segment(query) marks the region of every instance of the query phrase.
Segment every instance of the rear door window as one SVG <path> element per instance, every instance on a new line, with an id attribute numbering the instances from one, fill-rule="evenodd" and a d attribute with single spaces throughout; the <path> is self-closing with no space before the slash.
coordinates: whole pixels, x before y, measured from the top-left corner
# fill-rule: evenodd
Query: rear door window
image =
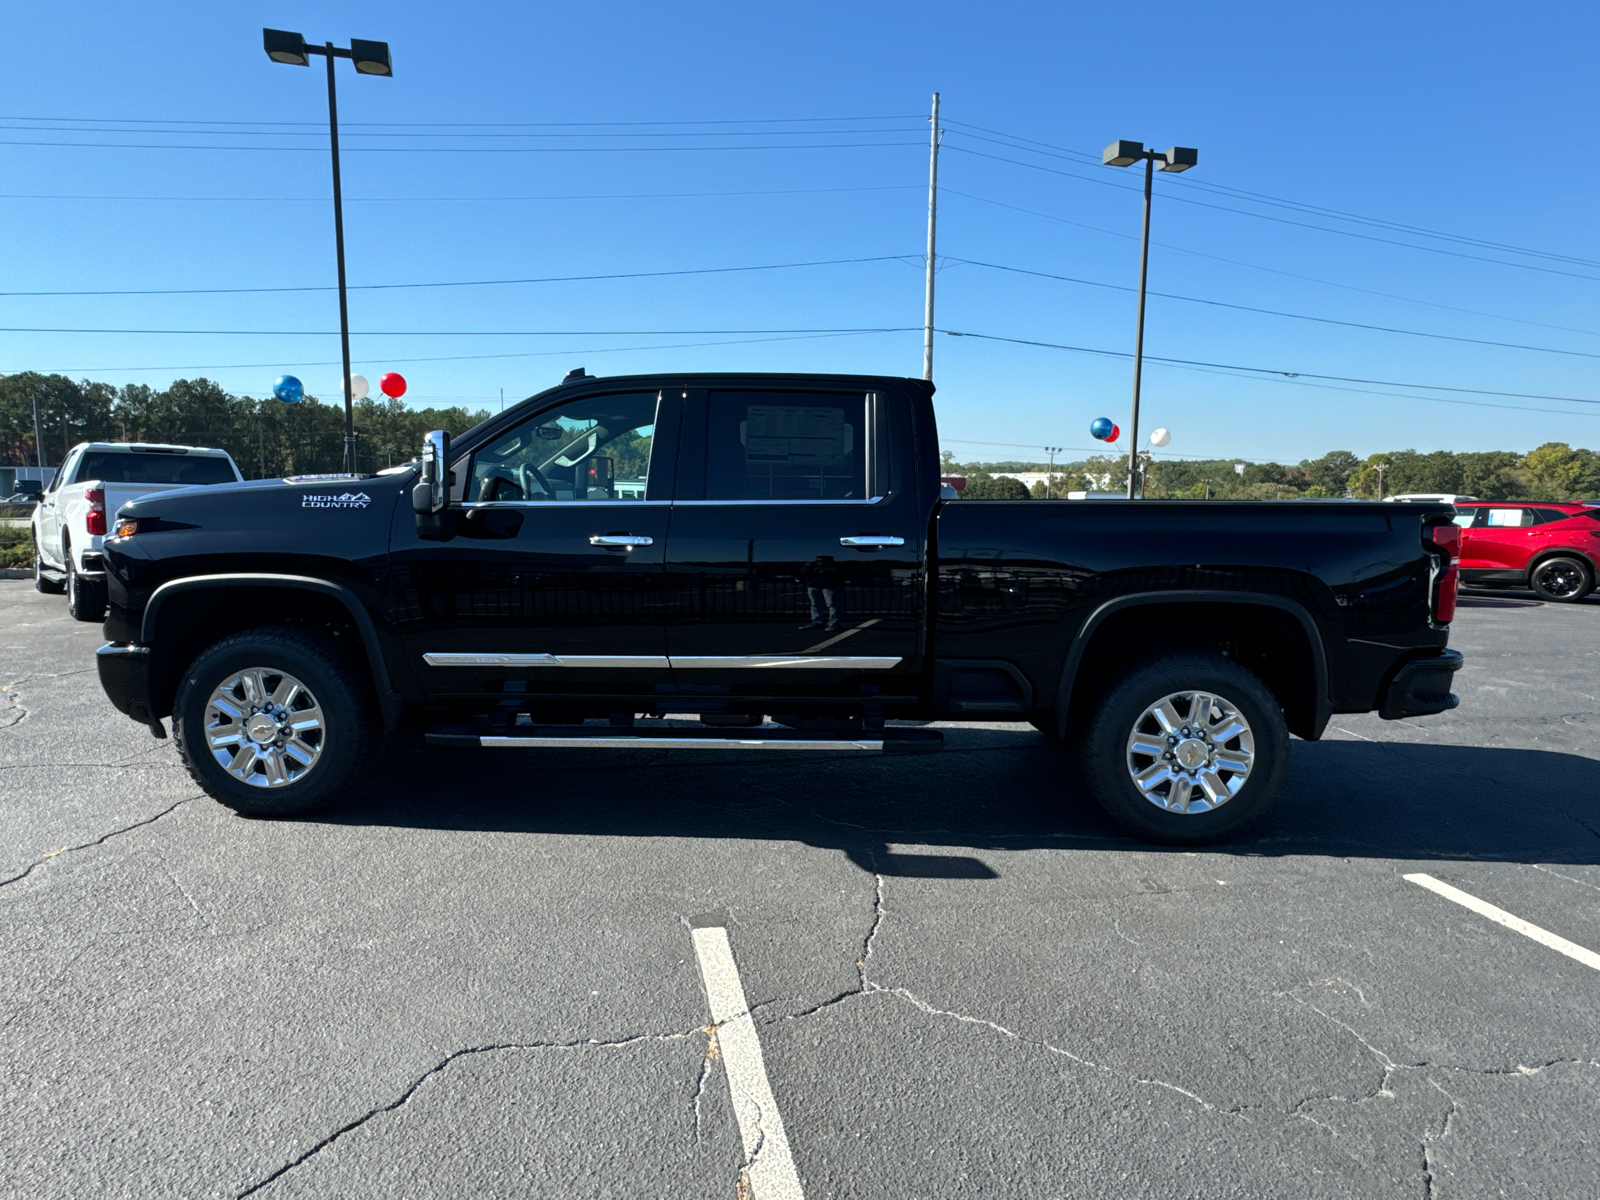
<path id="1" fill-rule="evenodd" d="M 1526 508 L 1492 508 L 1487 510 L 1488 516 L 1486 524 L 1488 528 L 1521 528 L 1530 527 L 1536 523 L 1533 510 Z"/>
<path id="2" fill-rule="evenodd" d="M 733 392 L 713 392 L 709 394 L 706 495 L 709 500 L 839 501 L 868 499 L 867 397 L 863 395 Z"/>

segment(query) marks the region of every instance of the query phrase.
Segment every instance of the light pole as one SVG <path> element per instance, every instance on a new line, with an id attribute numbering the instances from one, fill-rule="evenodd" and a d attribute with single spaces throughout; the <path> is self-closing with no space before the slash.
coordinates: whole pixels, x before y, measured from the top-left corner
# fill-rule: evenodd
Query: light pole
<path id="1" fill-rule="evenodd" d="M 356 442 L 354 430 L 348 314 L 342 219 L 342 205 L 334 62 L 336 58 L 349 58 L 359 74 L 393 76 L 388 43 L 353 39 L 348 49 L 336 47 L 331 41 L 319 46 L 308 45 L 300 33 L 264 29 L 264 50 L 273 62 L 289 65 L 309 66 L 309 55 L 322 55 L 326 59 L 327 73 L 338 290 L 340 315 L 345 415 L 345 469 L 352 475 L 356 473 Z"/>
<path id="2" fill-rule="evenodd" d="M 1054 456 L 1058 453 L 1062 452 L 1063 448 L 1046 446 L 1045 449 L 1049 458 L 1049 464 L 1046 481 L 1047 493 L 1046 499 L 1052 498 L 1052 492 L 1054 469 Z"/>
<path id="3" fill-rule="evenodd" d="M 1159 160 L 1163 172 L 1179 173 L 1196 165 L 1198 154 L 1194 148 L 1172 147 L 1166 151 L 1146 150 L 1142 143 L 1120 140 L 1109 144 L 1103 152 L 1103 164 L 1124 167 L 1141 160 L 1145 161 L 1144 198 L 1132 405 L 1129 434 L 1129 469 L 1127 498 L 1134 499 L 1137 468 L 1138 425 L 1141 381 L 1152 184 L 1155 165 Z"/>
<path id="4" fill-rule="evenodd" d="M 1378 497 L 1381 501 L 1384 497 L 1385 485 L 1385 477 L 1387 472 L 1390 468 L 1390 464 L 1386 461 L 1373 465 L 1378 478 Z"/>

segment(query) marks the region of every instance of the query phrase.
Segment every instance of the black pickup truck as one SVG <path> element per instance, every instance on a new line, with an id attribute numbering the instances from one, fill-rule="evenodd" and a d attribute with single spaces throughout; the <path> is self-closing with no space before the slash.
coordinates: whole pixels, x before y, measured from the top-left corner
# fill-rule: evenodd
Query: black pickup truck
<path id="1" fill-rule="evenodd" d="M 917 753 L 942 745 L 928 721 L 1031 722 L 1046 738 L 1071 746 L 1099 803 L 1139 836 L 1186 843 L 1220 836 L 1263 810 L 1284 780 L 1291 734 L 1316 740 L 1336 711 L 1407 717 L 1449 710 L 1460 654 L 1446 647 L 1456 588 L 1456 531 L 1449 506 L 1338 502 L 952 501 L 942 497 L 931 383 L 898 378 L 810 375 L 589 376 L 581 372 L 455 438 L 430 433 L 419 462 L 367 477 L 293 478 L 165 492 L 124 505 L 105 547 L 110 605 L 98 672 L 113 704 L 163 737 L 169 715 L 183 760 L 205 792 L 243 813 L 302 813 L 352 786 L 381 746 L 733 749 Z"/>

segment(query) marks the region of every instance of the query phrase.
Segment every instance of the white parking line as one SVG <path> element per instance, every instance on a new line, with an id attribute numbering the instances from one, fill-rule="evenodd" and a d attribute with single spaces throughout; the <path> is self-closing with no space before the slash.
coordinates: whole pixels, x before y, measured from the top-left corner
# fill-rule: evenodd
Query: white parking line
<path id="1" fill-rule="evenodd" d="M 1462 906 L 1559 952 L 1593 969 L 1600 971 L 1600 955 L 1443 882 L 1425 872 L 1405 875 L 1405 879 L 1434 892 Z"/>
<path id="2" fill-rule="evenodd" d="M 767 1076 L 761 1049 L 725 926 L 705 923 L 709 918 L 691 919 L 691 935 L 710 1005 L 717 1044 L 725 1068 L 745 1155 L 752 1200 L 804 1200 L 785 1130 Z"/>

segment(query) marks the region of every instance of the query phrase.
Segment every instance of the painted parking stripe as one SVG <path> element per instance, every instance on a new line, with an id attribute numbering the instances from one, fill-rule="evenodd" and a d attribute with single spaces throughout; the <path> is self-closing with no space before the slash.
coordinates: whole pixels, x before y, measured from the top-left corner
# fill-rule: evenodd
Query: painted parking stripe
<path id="1" fill-rule="evenodd" d="M 746 1160 L 752 1200 L 803 1200 L 803 1194 L 781 1117 L 768 1080 L 761 1048 L 724 924 L 711 924 L 715 917 L 691 918 L 691 935 L 710 1005 L 717 1043 L 727 1076 Z"/>
<path id="2" fill-rule="evenodd" d="M 1522 934 L 1591 968 L 1600 971 L 1600 955 L 1441 881 L 1425 873 L 1406 874 L 1404 878 L 1499 924 Z"/>

